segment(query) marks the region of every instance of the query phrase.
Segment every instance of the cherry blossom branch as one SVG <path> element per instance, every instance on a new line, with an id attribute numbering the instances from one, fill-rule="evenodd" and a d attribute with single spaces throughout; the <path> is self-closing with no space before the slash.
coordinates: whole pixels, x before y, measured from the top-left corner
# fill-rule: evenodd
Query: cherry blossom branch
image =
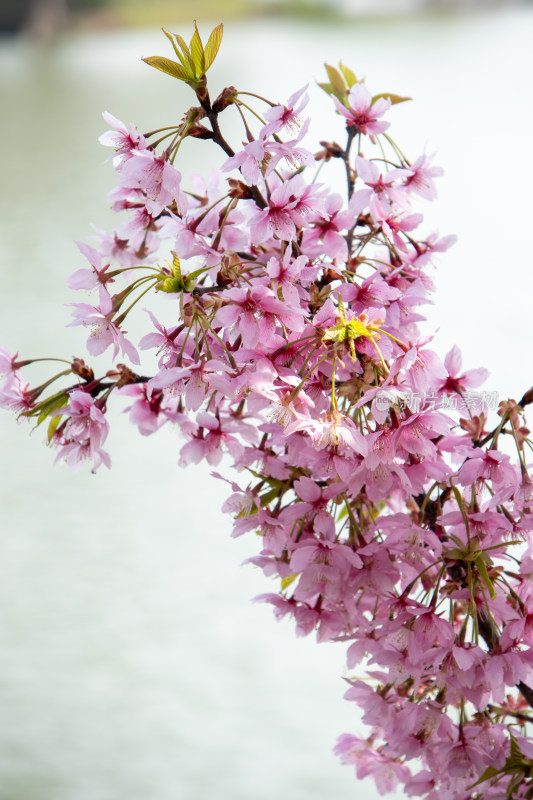
<path id="1" fill-rule="evenodd" d="M 387 93 L 375 94 L 344 64 L 326 66 L 333 113 L 344 118 L 348 137 L 345 149 L 324 137 L 316 155 L 303 146 L 309 125 L 307 86 L 279 104 L 248 92 L 267 108 L 241 110 L 247 141 L 235 152 L 221 132 L 218 117 L 240 94 L 230 85 L 211 104 L 206 76 L 221 43 L 222 26 L 215 27 L 204 47 L 196 26 L 189 45 L 180 35 L 166 33 L 178 60 L 153 56 L 146 63 L 191 86 L 200 104 L 187 110 L 181 122 L 144 135 L 107 114 L 102 144 L 113 147 L 117 183 L 110 200 L 121 219 L 113 233 L 97 232 L 92 244 L 77 245 L 86 264 L 69 278 L 70 289 L 94 293 L 91 303 L 73 303 L 71 324 L 88 328 L 87 351 L 94 359 L 107 351 L 119 362 L 99 379 L 81 358 L 39 386 L 28 385 L 22 370 L 31 363 L 0 347 L 0 405 L 47 427 L 46 441 L 73 469 L 88 460 L 94 471 L 111 463 L 106 449 L 109 407 L 122 404 L 142 436 L 172 425 L 182 432 L 179 464 L 233 462 L 234 472 L 224 510 L 233 515 L 235 536 L 251 533 L 251 559 L 275 585 L 260 598 L 272 605 L 277 616 L 291 616 L 298 634 L 346 643 L 349 674 L 347 698 L 362 710 L 368 736 L 341 735 L 335 751 L 361 778 L 372 774 L 381 794 L 402 785 L 407 793 L 429 800 L 527 800 L 533 791 L 533 737 L 528 735 L 526 706 L 533 706 L 533 497 L 524 409 L 533 402 L 533 388 L 519 401 L 501 400 L 497 425 L 488 419 L 496 406 L 492 393 L 479 389 L 488 374 L 484 368 L 464 370 L 458 345 L 442 357 L 430 348 L 418 325 L 431 294 L 430 265 L 453 239 L 420 232 L 419 200 L 434 201 L 439 170 L 425 154 L 411 162 L 387 132 L 391 107 L 407 98 Z M 225 192 L 216 181 L 181 175 L 179 168 L 189 137 L 214 141 L 227 157 L 220 169 L 233 175 Z M 136 344 L 125 336 L 124 319 L 154 292 L 170 294 L 166 325 L 147 308 L 147 332 Z M 327 179 L 330 161 L 339 158 L 344 162 L 348 193 L 342 198 Z M 151 376 L 136 368 L 145 349 L 154 351 L 158 367 Z M 511 456 L 498 446 L 512 442 Z M 316 183 L 317 160 L 324 183 Z"/>

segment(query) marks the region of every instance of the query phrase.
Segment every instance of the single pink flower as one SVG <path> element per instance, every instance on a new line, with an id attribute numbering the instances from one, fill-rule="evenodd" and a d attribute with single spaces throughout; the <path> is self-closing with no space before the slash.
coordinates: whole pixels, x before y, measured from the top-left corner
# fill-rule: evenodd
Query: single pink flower
<path id="1" fill-rule="evenodd" d="M 52 443 L 60 449 L 55 461 L 64 460 L 74 469 L 78 468 L 85 459 L 93 459 L 93 472 L 103 463 L 109 468 L 111 464 L 109 454 L 101 448 L 108 435 L 108 424 L 102 411 L 90 394 L 81 390 L 75 390 L 70 394 L 69 403 L 57 411 L 52 412 L 52 416 L 68 416 L 67 420 L 61 423 L 54 434 Z"/>
<path id="2" fill-rule="evenodd" d="M 145 137 L 139 133 L 135 125 L 130 124 L 129 129 L 118 119 L 108 112 L 103 112 L 102 116 L 107 123 L 111 126 L 112 130 L 107 131 L 99 137 L 99 142 L 103 145 L 115 148 L 116 155 L 111 158 L 116 159 L 116 166 L 120 169 L 124 162 L 130 157 L 133 150 L 141 150 L 145 149 L 147 145 Z"/>
<path id="3" fill-rule="evenodd" d="M 461 394 L 468 389 L 477 387 L 484 383 L 490 372 L 484 368 L 479 368 L 467 371 L 461 374 L 462 360 L 460 349 L 455 344 L 445 357 L 444 361 L 444 365 L 448 374 L 445 380 L 439 385 L 439 391 L 448 394 L 456 393 Z"/>
<path id="4" fill-rule="evenodd" d="M 234 336 L 241 334 L 245 347 L 255 347 L 260 341 L 267 342 L 281 323 L 292 331 L 299 331 L 303 329 L 304 323 L 303 315 L 299 308 L 292 307 L 287 303 L 278 299 L 271 290 L 264 286 L 255 286 L 250 289 L 231 289 L 225 292 L 225 298 L 228 302 L 216 312 L 213 325 L 232 329 Z"/>
<path id="5" fill-rule="evenodd" d="M 324 252 L 329 258 L 341 261 L 346 261 L 348 257 L 348 249 L 345 235 L 341 231 L 347 231 L 355 224 L 355 214 L 349 209 L 344 208 L 341 196 L 337 194 L 332 194 L 325 197 L 323 209 L 320 214 L 314 215 L 310 220 L 309 226 L 305 229 L 302 241 L 302 250 L 311 256 L 321 256 Z"/>
<path id="6" fill-rule="evenodd" d="M 356 83 L 352 88 L 348 97 L 348 108 L 335 97 L 334 102 L 337 109 L 347 120 L 347 125 L 356 127 L 362 133 L 372 137 L 383 132 L 389 127 L 389 123 L 377 120 L 391 107 L 391 101 L 380 97 L 373 104 L 371 94 L 364 83 Z"/>
<path id="7" fill-rule="evenodd" d="M 269 198 L 268 205 L 265 209 L 258 209 L 253 212 L 251 221 L 250 230 L 251 239 L 254 244 L 258 244 L 265 240 L 269 234 L 275 234 L 279 239 L 290 241 L 296 237 L 296 226 L 290 212 L 295 206 L 295 200 L 291 190 L 290 181 L 285 181 L 272 192 Z"/>
<path id="8" fill-rule="evenodd" d="M 245 180 L 248 184 L 253 185 L 257 183 L 262 175 L 263 163 L 265 156 L 265 143 L 263 139 L 257 139 L 244 145 L 243 150 L 238 151 L 235 155 L 229 158 L 222 166 L 222 171 L 226 172 L 236 168 L 240 170 Z"/>
<path id="9" fill-rule="evenodd" d="M 438 166 L 431 166 L 430 159 L 427 155 L 422 155 L 414 162 L 410 166 L 404 182 L 404 186 L 408 191 L 413 192 L 430 201 L 436 199 L 437 195 L 437 190 L 432 178 L 443 176 L 444 170 Z"/>
<path id="10" fill-rule="evenodd" d="M 306 184 L 302 177 L 298 175 L 284 182 L 271 192 L 267 208 L 254 210 L 251 216 L 250 229 L 251 239 L 254 244 L 262 243 L 271 231 L 279 239 L 290 241 L 296 236 L 297 228 L 303 226 L 311 213 L 319 211 L 323 205 L 320 197 L 321 187 L 316 185 Z"/>
<path id="11" fill-rule="evenodd" d="M 288 301 L 290 305 L 295 306 L 299 305 L 300 299 L 300 293 L 297 286 L 301 282 L 305 275 L 308 259 L 305 255 L 299 256 L 294 260 L 292 256 L 292 248 L 286 247 L 282 257 L 273 257 L 269 259 L 266 270 L 268 278 L 268 283 L 275 289 L 281 288 L 283 293 L 284 300 Z"/>
<path id="12" fill-rule="evenodd" d="M 130 421 L 137 426 L 140 433 L 144 436 L 152 434 L 156 431 L 166 422 L 172 418 L 172 414 L 168 412 L 168 408 L 163 407 L 164 396 L 162 392 L 152 392 L 149 397 L 147 390 L 147 383 L 126 385 L 118 390 L 118 394 L 133 397 L 134 400 L 132 404 L 124 409 L 124 413 L 129 412 Z"/>
<path id="13" fill-rule="evenodd" d="M 356 167 L 359 178 L 368 186 L 377 197 L 388 202 L 395 202 L 402 206 L 409 202 L 405 197 L 405 190 L 402 191 L 402 186 L 397 186 L 403 182 L 403 187 L 411 174 L 410 170 L 402 168 L 395 168 L 388 170 L 383 176 L 376 163 L 368 160 L 360 156 L 356 157 Z"/>
<path id="14" fill-rule="evenodd" d="M 71 304 L 74 308 L 72 315 L 75 319 L 66 326 L 75 326 L 80 325 L 93 328 L 87 342 L 87 350 L 93 355 L 101 355 L 110 345 L 114 346 L 113 359 L 117 357 L 119 350 L 135 364 L 139 364 L 140 360 L 137 351 L 134 346 L 112 320 L 115 313 L 112 298 L 104 291 L 100 298 L 100 305 L 96 307 L 85 304 Z"/>
<path id="15" fill-rule="evenodd" d="M 124 165 L 120 174 L 120 185 L 129 188 L 141 188 L 146 195 L 146 208 L 151 215 L 156 217 L 168 206 L 176 205 L 180 213 L 184 213 L 187 208 L 187 199 L 181 188 L 181 174 L 167 159 L 165 155 L 157 156 L 152 150 L 137 150 L 132 152 L 131 156 Z"/>
<path id="16" fill-rule="evenodd" d="M 267 141 L 264 145 L 268 160 L 266 175 L 269 175 L 277 166 L 280 160 L 283 159 L 291 166 L 299 167 L 300 165 L 311 166 L 315 164 L 313 154 L 308 150 L 299 146 L 300 141 L 304 138 L 307 133 L 310 121 L 306 119 L 306 123 L 302 127 L 295 139 L 286 142 L 276 141 Z"/>
<path id="17" fill-rule="evenodd" d="M 268 123 L 261 130 L 261 135 L 265 138 L 284 129 L 292 132 L 297 130 L 302 123 L 299 116 L 308 103 L 309 98 L 306 92 L 308 84 L 292 94 L 289 98 L 286 105 L 277 105 L 266 110 L 263 114 Z"/>
<path id="18" fill-rule="evenodd" d="M 464 462 L 459 471 L 457 480 L 461 485 L 470 486 L 476 483 L 491 482 L 497 486 L 516 487 L 518 480 L 518 476 L 510 462 L 509 456 L 496 450 L 485 451 L 477 449 L 474 455 Z"/>
<path id="19" fill-rule="evenodd" d="M 35 404 L 35 399 L 29 386 L 23 378 L 21 372 L 14 372 L 9 375 L 0 388 L 0 408 L 8 409 L 20 413 L 31 410 Z"/>
<path id="20" fill-rule="evenodd" d="M 175 362 L 180 352 L 181 345 L 177 343 L 179 330 L 178 327 L 168 329 L 162 325 L 151 311 L 145 309 L 157 331 L 144 335 L 139 342 L 139 348 L 143 350 L 157 348 L 156 356 L 159 356 L 159 366 L 164 366 L 177 363 Z"/>
<path id="21" fill-rule="evenodd" d="M 89 291 L 98 287 L 100 291 L 100 300 L 102 300 L 102 294 L 101 290 L 105 288 L 108 283 L 114 282 L 114 278 L 106 272 L 111 264 L 108 263 L 101 267 L 102 255 L 98 250 L 82 242 L 76 242 L 78 248 L 82 255 L 86 258 L 92 269 L 79 269 L 67 278 L 67 284 L 69 288 L 77 290 L 84 289 Z"/>
<path id="22" fill-rule="evenodd" d="M 7 374 L 12 373 L 16 371 L 16 366 L 18 354 L 12 355 L 10 351 L 6 348 L 0 346 L 0 374 Z"/>

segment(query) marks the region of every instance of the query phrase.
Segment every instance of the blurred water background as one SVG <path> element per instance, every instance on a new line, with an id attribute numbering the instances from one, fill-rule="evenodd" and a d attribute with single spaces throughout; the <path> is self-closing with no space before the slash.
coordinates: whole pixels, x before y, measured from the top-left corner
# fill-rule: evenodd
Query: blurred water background
<path id="1" fill-rule="evenodd" d="M 41 429 L 29 437 L 27 426 L 0 414 L 0 799 L 9 800 L 269 800 L 274 797 L 314 800 L 376 797 L 372 783 L 355 784 L 351 768 L 341 768 L 330 751 L 339 732 L 362 730 L 355 712 L 343 699 L 344 648 L 295 639 L 291 626 L 274 622 L 270 609 L 249 601 L 271 587 L 258 570 L 238 565 L 254 552 L 254 539 L 230 540 L 230 521 L 219 513 L 226 489 L 203 468 L 177 468 L 178 436 L 169 429 L 143 440 L 117 412 L 109 442 L 114 469 L 93 475 L 51 466 L 54 454 L 43 447 Z M 488 366 L 492 374 L 486 388 L 518 398 L 531 383 L 531 168 L 533 8 L 528 4 L 500 3 L 302 3 L 240 4 L 236 2 L 194 6 L 203 34 L 211 23 L 226 22 L 224 43 L 210 76 L 211 96 L 230 83 L 284 101 L 293 90 L 311 81 L 314 139 L 341 137 L 342 125 L 330 115 L 321 129 L 330 102 L 313 83 L 322 79 L 322 63 L 342 61 L 367 78 L 370 89 L 411 95 L 416 101 L 391 110 L 392 133 L 413 160 L 425 148 L 446 170 L 434 208 L 427 208 L 427 228 L 459 235 L 459 243 L 439 261 L 436 303 L 429 311 L 441 355 L 458 341 L 467 367 Z M 189 3 L 121 3 L 77 15 L 58 34 L 48 15 L 32 21 L 34 35 L 0 38 L 0 118 L 2 194 L 0 225 L 0 342 L 23 356 L 83 354 L 84 334 L 64 327 L 70 316 L 65 303 L 80 300 L 65 288 L 66 276 L 83 265 L 73 241 L 91 236 L 90 223 L 110 229 L 115 223 L 104 196 L 113 185 L 113 171 L 96 139 L 105 128 L 100 114 L 105 109 L 146 131 L 176 120 L 194 99 L 187 88 L 141 63 L 140 56 L 168 54 L 161 24 L 190 36 Z M 180 170 L 205 173 L 221 163 L 221 155 L 202 142 L 181 148 Z M 228 114 L 229 138 L 240 136 Z"/>

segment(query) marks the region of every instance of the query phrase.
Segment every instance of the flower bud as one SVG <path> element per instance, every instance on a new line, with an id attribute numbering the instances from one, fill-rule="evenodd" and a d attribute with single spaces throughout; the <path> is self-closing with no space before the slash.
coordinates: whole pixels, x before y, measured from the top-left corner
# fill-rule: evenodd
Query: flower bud
<path id="1" fill-rule="evenodd" d="M 75 357 L 72 362 L 71 367 L 72 372 L 82 378 L 82 380 L 90 382 L 90 381 L 94 380 L 94 373 L 92 369 L 86 365 L 83 359 Z"/>
<path id="2" fill-rule="evenodd" d="M 187 132 L 188 136 L 201 139 L 213 139 L 213 134 L 211 130 L 200 124 L 195 124 L 190 127 Z"/>
<path id="3" fill-rule="evenodd" d="M 230 86 L 225 88 L 219 95 L 216 99 L 213 104 L 213 111 L 218 114 L 230 105 L 234 103 L 237 95 L 237 90 L 234 86 Z"/>
<path id="4" fill-rule="evenodd" d="M 228 178 L 228 182 L 230 189 L 228 193 L 231 198 L 238 199 L 252 199 L 253 195 L 249 187 L 242 181 L 232 178 Z"/>
<path id="5" fill-rule="evenodd" d="M 334 142 L 320 141 L 320 145 L 324 148 L 323 150 L 318 152 L 315 156 L 315 160 L 323 160 L 328 161 L 332 158 L 342 158 L 344 155 L 344 151 L 341 146 Z"/>

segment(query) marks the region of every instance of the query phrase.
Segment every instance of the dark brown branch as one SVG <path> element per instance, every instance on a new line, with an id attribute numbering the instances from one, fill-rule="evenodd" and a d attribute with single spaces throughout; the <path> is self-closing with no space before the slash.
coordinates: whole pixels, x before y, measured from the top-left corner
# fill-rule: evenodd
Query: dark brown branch
<path id="1" fill-rule="evenodd" d="M 521 400 L 519 401 L 519 405 L 523 408 L 528 405 L 532 403 L 533 403 L 533 387 L 531 387 L 523 396 Z"/>
<path id="2" fill-rule="evenodd" d="M 226 286 L 220 285 L 213 285 L 215 286 L 202 287 L 204 286 L 194 288 L 191 292 L 192 296 L 197 296 L 208 293 L 222 291 L 230 287 L 227 284 Z"/>
<path id="3" fill-rule="evenodd" d="M 353 195 L 355 184 L 355 179 L 354 174 L 349 162 L 350 153 L 351 147 L 357 131 L 356 126 L 347 126 L 348 137 L 346 147 L 342 157 L 344 162 L 346 172 L 348 193 L 348 203 Z M 351 255 L 354 234 L 356 223 L 355 223 L 346 236 L 346 240 L 348 248 L 348 254 Z"/>

